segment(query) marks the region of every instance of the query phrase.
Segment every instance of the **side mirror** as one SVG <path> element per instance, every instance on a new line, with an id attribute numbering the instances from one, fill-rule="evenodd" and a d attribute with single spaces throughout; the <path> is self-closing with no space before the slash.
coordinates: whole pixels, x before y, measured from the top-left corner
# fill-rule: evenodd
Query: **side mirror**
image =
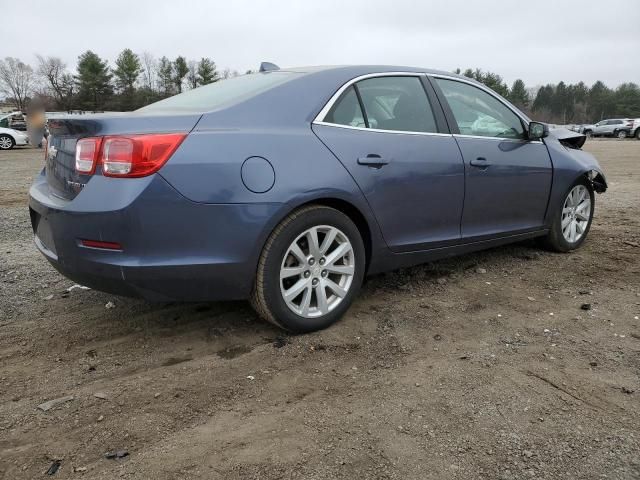
<path id="1" fill-rule="evenodd" d="M 549 135 L 549 130 L 547 125 L 539 122 L 530 122 L 528 129 L 528 136 L 529 140 L 539 140 Z"/>

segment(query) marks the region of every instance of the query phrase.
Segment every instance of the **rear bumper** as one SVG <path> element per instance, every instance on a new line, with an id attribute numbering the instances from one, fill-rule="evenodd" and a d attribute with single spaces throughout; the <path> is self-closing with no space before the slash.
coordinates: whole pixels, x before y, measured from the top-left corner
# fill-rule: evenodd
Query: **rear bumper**
<path id="1" fill-rule="evenodd" d="M 39 250 L 59 272 L 76 282 L 95 289 L 121 295 L 139 297 L 154 301 L 200 301 L 242 299 L 250 294 L 260 249 L 270 228 L 271 221 L 281 204 L 200 204 L 185 199 L 159 175 L 138 179 L 111 179 L 97 175 L 73 201 L 62 200 L 50 194 L 44 175 L 39 175 L 30 190 L 30 210 L 36 245 Z M 118 242 L 123 250 L 117 251 L 83 247 L 79 242 L 84 239 Z"/>

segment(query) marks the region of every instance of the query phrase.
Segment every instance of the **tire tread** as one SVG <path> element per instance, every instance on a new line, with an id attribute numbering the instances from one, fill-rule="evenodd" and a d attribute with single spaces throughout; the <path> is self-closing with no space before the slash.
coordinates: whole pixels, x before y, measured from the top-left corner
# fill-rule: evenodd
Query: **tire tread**
<path id="1" fill-rule="evenodd" d="M 264 247 L 259 260 L 253 289 L 250 298 L 250 303 L 260 317 L 278 327 L 287 330 L 284 326 L 278 322 L 274 314 L 269 307 L 265 295 L 265 277 L 264 273 L 266 262 L 274 243 L 282 231 L 291 223 L 301 216 L 317 210 L 327 209 L 338 211 L 330 207 L 316 204 L 312 204 L 298 209 L 292 212 L 283 219 L 273 231 L 270 235 Z"/>

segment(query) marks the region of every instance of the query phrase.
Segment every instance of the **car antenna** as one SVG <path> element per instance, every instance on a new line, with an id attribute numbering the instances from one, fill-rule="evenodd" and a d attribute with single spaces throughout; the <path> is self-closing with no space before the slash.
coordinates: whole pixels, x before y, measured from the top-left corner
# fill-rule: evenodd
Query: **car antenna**
<path id="1" fill-rule="evenodd" d="M 266 72 L 280 70 L 280 67 L 273 63 L 267 62 L 262 62 L 260 65 L 259 72 Z"/>

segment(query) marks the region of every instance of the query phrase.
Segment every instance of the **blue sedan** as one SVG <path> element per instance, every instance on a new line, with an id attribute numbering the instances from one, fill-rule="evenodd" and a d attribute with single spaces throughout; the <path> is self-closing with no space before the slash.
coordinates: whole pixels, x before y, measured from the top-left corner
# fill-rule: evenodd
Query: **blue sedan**
<path id="1" fill-rule="evenodd" d="M 30 213 L 37 249 L 65 276 L 98 290 L 156 301 L 197 301 L 249 299 L 261 317 L 289 331 L 304 332 L 325 328 L 339 319 L 351 305 L 366 275 L 536 237 L 547 247 L 564 253 L 579 247 L 586 239 L 594 213 L 594 192 L 604 192 L 608 186 L 596 159 L 581 149 L 585 136 L 564 130 L 549 131 L 546 125 L 534 122 L 497 94 L 473 80 L 449 73 L 419 68 L 376 66 L 317 67 L 282 70 L 265 63 L 260 72 L 213 83 L 128 113 L 73 116 L 51 120 L 45 167 L 30 188 Z"/>

